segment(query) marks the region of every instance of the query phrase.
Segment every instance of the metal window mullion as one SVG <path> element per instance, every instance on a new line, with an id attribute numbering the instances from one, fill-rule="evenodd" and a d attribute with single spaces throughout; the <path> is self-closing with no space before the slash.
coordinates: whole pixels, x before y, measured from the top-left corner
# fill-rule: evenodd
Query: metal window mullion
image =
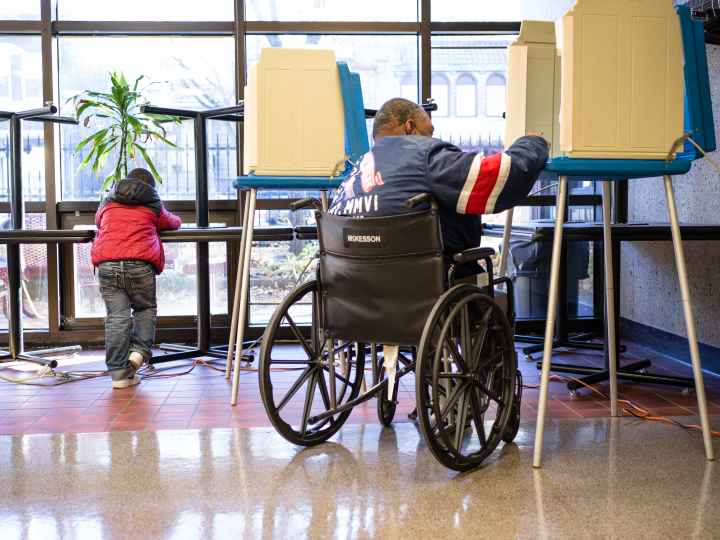
<path id="1" fill-rule="evenodd" d="M 45 211 L 47 228 L 58 228 L 59 224 L 57 209 L 56 155 L 55 134 L 57 129 L 53 123 L 45 122 L 43 126 L 44 136 Z M 52 47 L 53 43 L 52 28 L 52 0 L 41 0 L 41 50 L 43 102 L 54 102 Z M 47 244 L 46 248 L 47 260 L 48 298 L 48 330 L 51 335 L 56 335 L 60 330 L 60 312 L 59 251 L 58 244 Z"/>
<path id="2" fill-rule="evenodd" d="M 0 20 L 0 34 L 40 34 L 43 30 L 43 21 L 33 20 L 35 21 Z"/>
<path id="3" fill-rule="evenodd" d="M 234 32 L 234 21 L 168 21 L 53 21 L 52 26 L 53 35 L 177 35 L 221 35 L 232 36 Z"/>
<path id="4" fill-rule="evenodd" d="M 425 102 L 431 98 L 431 85 L 432 65 L 431 60 L 432 48 L 431 41 L 432 37 L 431 32 L 431 0 L 420 0 L 420 96 L 421 102 Z"/>
<path id="5" fill-rule="evenodd" d="M 247 34 L 377 34 L 417 34 L 420 30 L 420 24 L 415 22 L 370 22 L 346 21 L 243 21 L 244 26 Z"/>

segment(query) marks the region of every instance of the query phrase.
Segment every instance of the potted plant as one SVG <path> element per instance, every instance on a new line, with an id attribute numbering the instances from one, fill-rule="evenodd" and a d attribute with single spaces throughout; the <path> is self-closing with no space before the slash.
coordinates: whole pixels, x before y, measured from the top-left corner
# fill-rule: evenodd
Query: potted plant
<path id="1" fill-rule="evenodd" d="M 112 171 L 102 182 L 101 193 L 109 189 L 116 182 L 128 174 L 128 163 L 142 157 L 158 182 L 162 182 L 162 178 L 149 154 L 146 146 L 149 141 L 158 140 L 172 147 L 177 146 L 166 138 L 167 132 L 163 124 L 181 122 L 180 117 L 143 113 L 139 108 L 147 103 L 138 87 L 144 76 L 139 76 L 131 87 L 123 73 L 115 71 L 110 74 L 111 89 L 109 93 L 86 90 L 67 100 L 73 102 L 77 119 L 87 128 L 93 120 L 97 122 L 99 129 L 78 143 L 74 149 L 78 153 L 89 147 L 87 153 L 80 164 L 79 170 L 91 165 L 93 173 L 98 173 L 110 157 L 114 155 L 115 164 Z"/>

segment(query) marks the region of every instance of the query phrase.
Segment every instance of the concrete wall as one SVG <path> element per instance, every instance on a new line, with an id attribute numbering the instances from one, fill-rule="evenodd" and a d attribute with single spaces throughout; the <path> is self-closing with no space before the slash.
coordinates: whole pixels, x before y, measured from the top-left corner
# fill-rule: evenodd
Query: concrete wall
<path id="1" fill-rule="evenodd" d="M 621 316 L 636 322 L 684 337 L 686 336 L 671 242 L 652 243 L 625 243 L 622 248 L 621 263 Z M 720 347 L 720 242 L 685 242 L 686 258 L 699 340 L 706 345 Z M 698 161 L 689 174 L 674 179 L 675 194 L 681 223 L 704 224 L 720 224 L 720 174 L 704 161 Z M 631 181 L 629 188 L 629 222 L 669 222 L 662 179 Z M 710 72 L 716 133 L 720 142 L 720 47 L 708 45 L 707 49 Z M 720 152 L 715 152 L 710 156 L 720 162 Z"/>

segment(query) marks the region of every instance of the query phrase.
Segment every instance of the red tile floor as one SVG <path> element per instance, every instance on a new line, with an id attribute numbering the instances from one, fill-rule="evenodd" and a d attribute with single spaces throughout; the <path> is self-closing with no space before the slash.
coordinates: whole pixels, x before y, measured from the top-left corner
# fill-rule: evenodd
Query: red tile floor
<path id="1" fill-rule="evenodd" d="M 107 376 L 52 386 L 17 385 L 0 380 L 0 434 L 75 432 L 92 432 L 222 427 L 252 427 L 269 425 L 260 398 L 256 371 L 246 371 L 241 374 L 240 398 L 236 407 L 229 406 L 230 386 L 222 372 L 199 365 L 191 373 L 175 377 L 146 379 L 138 387 L 113 391 Z M 621 383 L 621 396 L 648 409 L 655 415 L 679 416 L 696 414 L 695 395 L 670 387 Z M 571 397 L 562 382 L 552 382 L 548 414 L 553 418 L 573 418 L 607 416 L 610 410 L 607 402 L 585 390 Z M 687 365 L 628 343 L 629 351 L 622 356 L 624 362 L 640 358 L 650 358 L 654 364 L 651 371 L 686 376 L 692 375 Z M 87 351 L 73 359 L 61 360 L 59 371 L 103 369 L 103 351 Z M 413 380 L 408 377 L 402 380 L 399 397 L 400 403 L 395 417 L 397 422 L 407 421 L 407 414 L 414 406 Z M 720 378 L 706 373 L 710 414 L 720 415 Z M 375 401 L 371 400 L 355 409 L 349 419 L 348 423 L 376 423 Z M 576 354 L 569 352 L 558 352 L 554 357 L 558 361 L 599 365 L 602 359 L 599 353 Z M 522 415 L 524 422 L 535 420 L 538 390 L 534 388 L 525 388 Z M 529 362 L 519 355 L 519 361 L 527 387 L 537 385 L 539 377 L 534 362 Z M 0 374 L 18 376 L 16 370 L 2 369 Z M 177 364 L 176 372 L 187 371 L 187 364 Z M 25 376 L 37 367 L 24 364 Z M 598 388 L 607 393 L 607 385 L 601 384 Z M 41 379 L 46 384 L 58 379 Z"/>

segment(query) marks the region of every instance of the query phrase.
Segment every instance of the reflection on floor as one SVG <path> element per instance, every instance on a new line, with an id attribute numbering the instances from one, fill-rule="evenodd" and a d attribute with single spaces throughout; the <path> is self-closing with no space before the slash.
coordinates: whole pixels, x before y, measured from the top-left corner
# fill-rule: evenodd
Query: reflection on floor
<path id="1" fill-rule="evenodd" d="M 665 426 L 627 419 L 554 420 L 546 431 L 546 466 L 540 470 L 531 469 L 532 424 L 523 425 L 516 443 L 504 447 L 480 470 L 457 476 L 434 461 L 411 422 L 384 429 L 376 425 L 347 426 L 330 442 L 304 451 L 288 444 L 268 428 L 158 431 L 33 435 L 0 438 L 0 539 L 30 539 L 239 538 L 437 538 L 716 538 L 720 525 L 720 470 L 704 459 L 701 438 Z"/>
<path id="2" fill-rule="evenodd" d="M 241 375 L 240 400 L 237 407 L 229 407 L 230 388 L 222 373 L 202 366 L 197 366 L 192 373 L 175 377 L 146 379 L 139 387 L 123 390 L 112 390 L 107 377 L 48 387 L 16 385 L 0 381 L 0 434 L 92 432 L 196 428 L 270 426 L 259 396 L 257 373 L 245 370 Z M 679 388 L 621 383 L 620 389 L 623 396 L 651 410 L 654 414 L 679 416 L 696 414 L 695 395 L 685 393 Z M 607 417 L 609 413 L 608 402 L 584 390 L 571 397 L 563 383 L 552 382 L 548 411 L 551 418 Z M 690 368 L 684 364 L 629 344 L 630 354 L 623 355 L 623 362 L 645 357 L 652 359 L 654 372 L 691 376 Z M 407 413 L 414 408 L 414 381 L 409 375 L 401 381 L 396 421 L 407 421 Z M 102 351 L 84 352 L 71 366 L 69 361 L 61 362 L 60 369 L 71 370 L 104 369 Z M 348 420 L 350 424 L 376 424 L 375 401 L 371 400 L 355 409 Z M 720 414 L 720 378 L 706 375 L 710 414 Z M 597 353 L 578 354 L 558 353 L 554 356 L 559 360 L 577 364 L 600 365 L 603 358 Z M 535 421 L 538 389 L 530 388 L 524 394 L 522 415 L 523 421 Z M 538 372 L 534 362 L 528 362 L 518 355 L 526 386 L 538 385 Z M 181 373 L 187 370 L 187 364 L 181 364 L 172 372 Z M 607 385 L 598 385 L 600 389 L 607 393 Z"/>

